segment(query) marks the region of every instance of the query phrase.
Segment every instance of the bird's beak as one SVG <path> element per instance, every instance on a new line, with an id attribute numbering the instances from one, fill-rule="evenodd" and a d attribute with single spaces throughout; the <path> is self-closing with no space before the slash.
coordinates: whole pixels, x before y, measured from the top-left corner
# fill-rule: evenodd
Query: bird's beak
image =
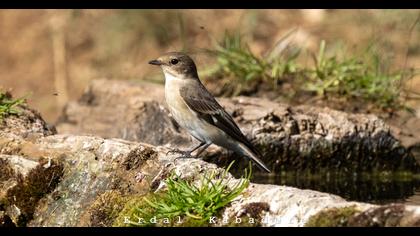
<path id="1" fill-rule="evenodd" d="M 162 62 L 159 60 L 152 60 L 148 62 L 150 63 L 148 64 L 156 65 L 160 65 L 158 66 L 162 65 Z"/>

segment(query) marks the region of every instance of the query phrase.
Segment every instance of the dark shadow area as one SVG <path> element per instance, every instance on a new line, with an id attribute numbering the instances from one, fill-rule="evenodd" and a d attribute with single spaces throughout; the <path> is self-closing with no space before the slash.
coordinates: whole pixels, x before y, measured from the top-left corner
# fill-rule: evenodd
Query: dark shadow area
<path id="1" fill-rule="evenodd" d="M 405 174 L 401 173 L 389 174 L 356 173 L 352 174 L 343 174 L 339 172 L 321 171 L 317 173 L 311 173 L 302 171 L 281 172 L 276 174 L 267 174 L 257 173 L 253 174 L 251 181 L 255 183 L 283 185 L 305 189 L 309 189 L 339 195 L 347 200 L 367 202 L 376 204 L 399 203 L 407 203 L 416 205 L 420 205 L 420 177 L 415 175 Z M 243 175 L 241 170 L 232 170 L 232 174 L 238 177 Z"/>

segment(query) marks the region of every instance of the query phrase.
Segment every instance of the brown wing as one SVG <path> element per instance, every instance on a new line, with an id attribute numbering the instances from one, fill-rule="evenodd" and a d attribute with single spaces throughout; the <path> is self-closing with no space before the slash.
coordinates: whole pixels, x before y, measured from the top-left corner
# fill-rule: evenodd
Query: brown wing
<path id="1" fill-rule="evenodd" d="M 261 156 L 259 152 L 255 148 L 248 140 L 241 131 L 233 119 L 224 109 L 213 97 L 202 84 L 198 81 L 199 89 L 192 89 L 185 87 L 180 90 L 180 94 L 190 109 L 196 112 L 202 118 L 211 124 L 222 130 L 234 139 L 241 142 L 246 145 L 249 149 L 259 156 Z"/>

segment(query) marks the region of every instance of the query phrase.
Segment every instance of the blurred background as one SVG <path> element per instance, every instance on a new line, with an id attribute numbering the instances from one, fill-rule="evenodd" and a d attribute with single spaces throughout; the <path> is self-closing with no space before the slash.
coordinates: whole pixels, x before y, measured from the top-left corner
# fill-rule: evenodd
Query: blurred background
<path id="1" fill-rule="evenodd" d="M 163 84 L 163 77 L 160 71 L 146 63 L 167 51 L 185 51 L 191 53 L 197 62 L 201 77 L 214 93 L 219 96 L 245 95 L 254 94 L 289 102 L 304 103 L 309 98 L 334 98 L 337 102 L 335 108 L 352 111 L 367 99 L 374 105 L 365 109 L 391 112 L 400 108 L 400 99 L 417 113 L 419 109 L 420 79 L 416 73 L 420 65 L 420 35 L 419 10 L 0 10 L 0 88 L 10 90 L 15 97 L 27 96 L 28 103 L 40 112 L 48 122 L 54 123 L 68 100 L 77 100 L 91 80 L 99 78 L 126 80 L 148 80 Z M 367 52 L 372 53 L 373 60 L 360 61 Z M 356 101 L 360 98 L 353 108 L 347 109 L 348 100 Z M 228 64 L 234 57 L 241 65 Z M 212 86 L 222 82 L 223 86 Z M 299 83 L 297 77 L 302 78 Z"/>
<path id="2" fill-rule="evenodd" d="M 349 112 L 373 113 L 386 120 L 394 135 L 420 159 L 420 10 L 315 10 L 0 10 L 0 92 L 10 91 L 15 98 L 25 97 L 30 106 L 38 110 L 46 121 L 52 124 L 56 122 L 68 100 L 78 100 L 90 82 L 95 79 L 146 81 L 164 84 L 163 74 L 158 68 L 148 65 L 149 61 L 168 51 L 184 51 L 193 57 L 197 64 L 201 80 L 215 96 L 229 96 L 244 95 L 261 97 L 293 105 L 300 104 L 325 106 Z M 302 176 L 301 172 L 290 177 L 276 176 L 267 180 L 265 176 L 252 180 L 320 190 L 335 193 L 352 200 L 363 200 L 377 202 L 398 200 L 420 204 L 420 178 L 399 178 L 369 177 L 347 178 Z"/>

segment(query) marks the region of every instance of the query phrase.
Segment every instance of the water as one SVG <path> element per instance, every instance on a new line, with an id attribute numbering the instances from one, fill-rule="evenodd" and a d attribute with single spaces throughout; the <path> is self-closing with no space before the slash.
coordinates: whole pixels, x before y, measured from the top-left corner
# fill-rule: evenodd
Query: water
<path id="1" fill-rule="evenodd" d="M 357 173 L 347 174 L 327 172 L 315 174 L 300 172 L 283 172 L 279 174 L 263 174 L 257 173 L 253 174 L 251 181 L 255 183 L 285 185 L 295 187 L 302 189 L 310 189 L 334 194 L 342 197 L 348 200 L 366 202 L 377 204 L 398 203 L 404 203 L 414 205 L 420 205 L 420 176 L 400 173 L 388 174 Z"/>

